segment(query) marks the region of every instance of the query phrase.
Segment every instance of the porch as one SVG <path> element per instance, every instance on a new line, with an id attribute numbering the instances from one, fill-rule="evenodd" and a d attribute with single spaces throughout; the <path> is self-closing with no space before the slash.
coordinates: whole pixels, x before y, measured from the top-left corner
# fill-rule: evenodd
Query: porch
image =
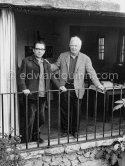
<path id="1" fill-rule="evenodd" d="M 17 68 L 19 68 L 23 58 L 27 57 L 27 47 L 29 50 L 34 41 L 39 38 L 44 39 L 48 47 L 53 50 L 47 58 L 53 61 L 59 56 L 60 52 L 64 51 L 68 49 L 68 43 L 70 36 L 78 34 L 84 42 L 82 50 L 84 52 L 92 59 L 93 65 L 97 72 L 109 72 L 113 65 L 117 62 L 124 65 L 124 58 L 121 60 L 124 55 L 124 50 L 121 49 L 122 45 L 121 42 L 124 37 L 124 28 L 125 26 L 124 21 L 125 17 L 124 13 L 120 13 L 110 12 L 87 11 L 87 12 L 79 10 L 66 10 L 58 9 L 34 8 L 30 7 L 25 9 L 20 6 L 12 10 L 8 10 L 2 9 L 1 20 L 3 19 L 7 24 L 1 24 L 1 44 L 1 56 L 1 72 L 0 76 L 1 80 L 0 86 L 1 92 L 0 96 L 1 112 L 0 120 L 2 128 L 1 129 L 2 133 L 9 131 L 12 126 L 14 129 L 14 134 L 20 134 L 24 135 L 24 131 L 27 127 L 23 120 L 24 114 L 18 117 L 18 110 L 21 114 L 25 109 L 18 107 L 18 98 L 21 93 L 15 93 L 17 90 L 16 82 Z M 36 148 L 40 146 L 52 146 L 52 140 L 55 140 L 55 145 L 76 141 L 85 141 L 109 138 L 114 136 L 116 137 L 121 135 L 124 130 L 124 116 L 122 116 L 125 110 L 121 110 L 114 113 L 112 110 L 114 101 L 122 97 L 123 97 L 122 90 L 119 97 L 114 98 L 114 96 L 110 97 L 109 108 L 110 115 L 107 115 L 105 101 L 107 104 L 105 94 L 102 98 L 101 94 L 96 93 L 95 97 L 93 100 L 89 95 L 89 90 L 86 89 L 86 94 L 83 100 L 81 121 L 80 126 L 80 130 L 78 134 L 78 138 L 74 139 L 71 135 L 65 138 L 61 138 L 60 133 L 60 120 L 58 103 L 58 99 L 51 100 L 46 111 L 46 119 L 45 124 L 42 129 L 42 137 L 46 142 L 42 144 L 34 143 L 33 144 Z M 105 56 L 102 64 L 99 58 L 98 51 L 99 45 L 97 44 L 100 38 L 105 38 Z M 26 136 L 24 140 L 24 149 L 30 149 L 29 145 L 33 143 L 27 142 Z M 124 76 L 124 68 L 119 75 Z M 118 79 L 119 82 L 124 82 L 125 78 L 121 78 L 121 80 Z M 20 133 L 15 131 L 20 128 Z M 17 34 L 17 42 L 15 40 Z M 98 99 L 97 95 L 101 96 Z M 95 98 L 95 102 L 93 102 Z"/>

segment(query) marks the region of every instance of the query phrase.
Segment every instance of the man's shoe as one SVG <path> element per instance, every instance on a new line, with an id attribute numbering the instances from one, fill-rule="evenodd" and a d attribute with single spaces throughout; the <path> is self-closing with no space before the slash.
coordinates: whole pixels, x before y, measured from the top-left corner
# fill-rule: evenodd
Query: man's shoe
<path id="1" fill-rule="evenodd" d="M 43 143 L 45 141 L 41 138 L 39 138 L 39 143 Z"/>
<path id="2" fill-rule="evenodd" d="M 66 132 L 64 132 L 62 133 L 61 134 L 62 137 L 67 137 L 68 135 L 68 133 Z"/>
<path id="3" fill-rule="evenodd" d="M 77 138 L 77 132 L 73 132 L 72 134 L 74 138 Z"/>

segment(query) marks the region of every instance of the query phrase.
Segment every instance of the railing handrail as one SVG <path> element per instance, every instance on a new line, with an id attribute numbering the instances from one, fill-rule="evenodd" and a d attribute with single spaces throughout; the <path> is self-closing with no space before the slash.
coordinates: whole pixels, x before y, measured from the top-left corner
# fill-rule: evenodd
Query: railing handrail
<path id="1" fill-rule="evenodd" d="M 21 91 L 17 92 L 6 92 L 0 93 L 0 95 L 13 94 L 23 94 L 23 92 L 19 92 Z M 125 86 L 123 85 L 118 88 L 117 86 L 113 86 L 110 90 L 124 89 L 125 89 Z M 89 86 L 88 88 L 86 87 L 84 88 L 77 89 L 79 88 L 72 89 L 68 89 L 68 91 L 79 90 L 86 90 L 91 88 Z M 44 92 L 49 92 L 47 91 L 53 92 L 57 92 L 61 91 L 58 89 L 52 90 L 54 89 L 49 89 L 44 91 Z M 31 91 L 32 95 L 34 93 L 43 92 L 43 91 Z M 104 92 L 108 90 L 110 89 L 107 87 L 105 87 Z M 95 89 L 96 90 L 98 91 L 98 89 L 96 86 Z"/>

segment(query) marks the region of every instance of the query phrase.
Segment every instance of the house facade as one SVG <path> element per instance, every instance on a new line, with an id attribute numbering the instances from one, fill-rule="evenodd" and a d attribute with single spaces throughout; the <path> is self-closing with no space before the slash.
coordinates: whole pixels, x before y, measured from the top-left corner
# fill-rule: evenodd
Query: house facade
<path id="1" fill-rule="evenodd" d="M 110 1 L 88 0 L 84 1 L 80 0 L 70 0 L 72 1 L 64 0 L 65 1 L 59 0 L 58 1 L 52 0 L 44 1 L 46 0 L 29 0 L 25 1 L 15 0 L 11 0 L 3 1 L 5 0 L 0 0 L 0 41 L 0 82 L 1 104 L 1 112 L 0 121 L 1 131 L 3 127 L 5 132 L 9 132 L 10 128 L 16 126 L 18 132 L 19 125 L 18 122 L 18 97 L 11 97 L 11 95 L 6 95 L 9 93 L 16 93 L 18 90 L 17 85 L 17 81 L 16 77 L 23 58 L 31 54 L 32 46 L 35 40 L 41 39 L 44 40 L 47 46 L 47 53 L 46 58 L 53 62 L 57 59 L 60 53 L 68 50 L 68 45 L 70 37 L 76 35 L 80 37 L 83 42 L 82 51 L 90 57 L 97 72 L 110 72 L 115 64 L 119 64 L 124 63 L 125 50 L 125 12 L 123 8 L 124 5 L 119 1 Z M 16 108 L 16 114 L 14 117 L 14 108 Z M 4 120 L 1 119 L 4 113 Z M 4 112 L 2 111 L 2 107 L 4 107 Z"/>

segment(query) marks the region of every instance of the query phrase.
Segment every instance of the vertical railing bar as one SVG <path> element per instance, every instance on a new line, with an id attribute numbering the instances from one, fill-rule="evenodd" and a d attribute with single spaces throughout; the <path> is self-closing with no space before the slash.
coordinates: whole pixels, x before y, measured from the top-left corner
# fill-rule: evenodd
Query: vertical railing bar
<path id="1" fill-rule="evenodd" d="M 50 90 L 47 91 L 48 97 L 48 146 L 50 146 Z"/>
<path id="2" fill-rule="evenodd" d="M 4 135 L 4 114 L 3 101 L 3 94 L 1 94 L 2 107 L 2 138 Z"/>
<path id="3" fill-rule="evenodd" d="M 19 111 L 18 116 L 18 124 L 21 124 L 21 120 L 20 111 L 20 107 L 18 107 L 17 105 L 17 110 Z M 17 102 L 19 99 L 19 106 L 20 106 L 20 102 L 19 97 L 20 99 L 20 93 L 17 93 Z M 22 135 L 20 135 L 20 128 L 19 130 L 19 136 L 22 137 Z"/>
<path id="4" fill-rule="evenodd" d="M 86 141 L 88 138 L 88 108 L 89 96 L 89 89 L 87 89 L 87 104 L 86 108 L 87 106 L 86 111 Z"/>
<path id="5" fill-rule="evenodd" d="M 103 121 L 103 137 L 104 139 L 105 129 L 105 123 L 106 117 L 105 119 L 106 113 L 105 115 L 106 111 L 106 88 L 104 91 L 104 108 Z"/>
<path id="6" fill-rule="evenodd" d="M 59 93 L 58 106 L 58 144 L 60 144 L 60 124 L 61 114 L 60 110 L 61 112 L 60 107 L 60 91 L 59 89 Z"/>
<path id="7" fill-rule="evenodd" d="M 96 118 L 97 114 L 97 93 L 98 93 L 96 88 L 96 96 L 95 109 L 94 122 L 94 139 L 96 139 L 96 120 L 97 116 Z"/>
<path id="8" fill-rule="evenodd" d="M 79 88 L 78 91 L 78 98 L 77 111 L 77 141 L 78 143 L 78 138 L 79 126 L 79 113 L 80 109 L 79 106 L 80 108 L 79 103 Z"/>
<path id="9" fill-rule="evenodd" d="M 109 114 L 109 101 L 110 97 L 108 93 L 108 89 L 107 88 L 106 97 L 106 113 L 105 111 L 106 115 L 105 118 L 106 116 L 106 120 L 104 121 L 109 121 L 109 117 L 110 119 Z"/>
<path id="10" fill-rule="evenodd" d="M 12 113 L 12 107 L 11 109 L 12 105 L 11 95 L 12 95 L 10 90 L 10 94 L 8 94 L 10 98 L 10 116 L 9 117 L 10 127 L 9 131 L 11 135 L 12 129 L 12 123 L 11 121 L 12 117 L 11 119 Z"/>
<path id="11" fill-rule="evenodd" d="M 29 134 L 28 127 L 28 95 L 26 95 L 26 149 L 28 149 L 28 144 L 29 136 L 28 132 Z"/>
<path id="12" fill-rule="evenodd" d="M 14 136 L 16 136 L 16 93 L 14 93 Z"/>
<path id="13" fill-rule="evenodd" d="M 68 90 L 68 135 L 67 140 L 69 144 L 69 133 L 70 121 L 70 90 Z"/>
<path id="14" fill-rule="evenodd" d="M 119 135 L 121 135 L 121 107 L 120 110 L 119 117 L 120 115 L 119 120 Z M 120 100 L 121 99 L 122 99 L 123 90 L 121 86 Z"/>
<path id="15" fill-rule="evenodd" d="M 12 115 L 12 111 L 11 113 L 12 109 L 11 107 L 12 105 L 11 95 L 12 87 L 12 71 L 11 73 L 12 67 L 12 62 L 11 61 L 12 55 L 10 51 L 10 70 L 9 68 L 10 72 L 10 76 L 9 74 L 10 78 L 10 83 L 9 81 L 10 91 L 9 89 L 10 93 L 9 96 L 10 94 L 10 106 L 9 104 L 10 108 L 9 120 L 10 124 L 10 129 L 9 130 L 11 131 L 9 131 L 11 135 L 12 129 L 12 121 L 11 123 Z"/>
<path id="16" fill-rule="evenodd" d="M 39 147 L 39 135 L 40 137 L 39 132 L 39 101 L 40 103 L 39 98 L 39 92 L 36 93 L 38 93 L 37 96 L 38 99 L 37 102 L 38 100 L 37 105 L 37 147 Z"/>
<path id="17" fill-rule="evenodd" d="M 114 87 L 113 85 L 113 89 L 112 102 L 112 107 L 111 112 L 112 110 L 111 121 L 111 138 L 113 135 L 113 112 L 114 100 Z"/>

